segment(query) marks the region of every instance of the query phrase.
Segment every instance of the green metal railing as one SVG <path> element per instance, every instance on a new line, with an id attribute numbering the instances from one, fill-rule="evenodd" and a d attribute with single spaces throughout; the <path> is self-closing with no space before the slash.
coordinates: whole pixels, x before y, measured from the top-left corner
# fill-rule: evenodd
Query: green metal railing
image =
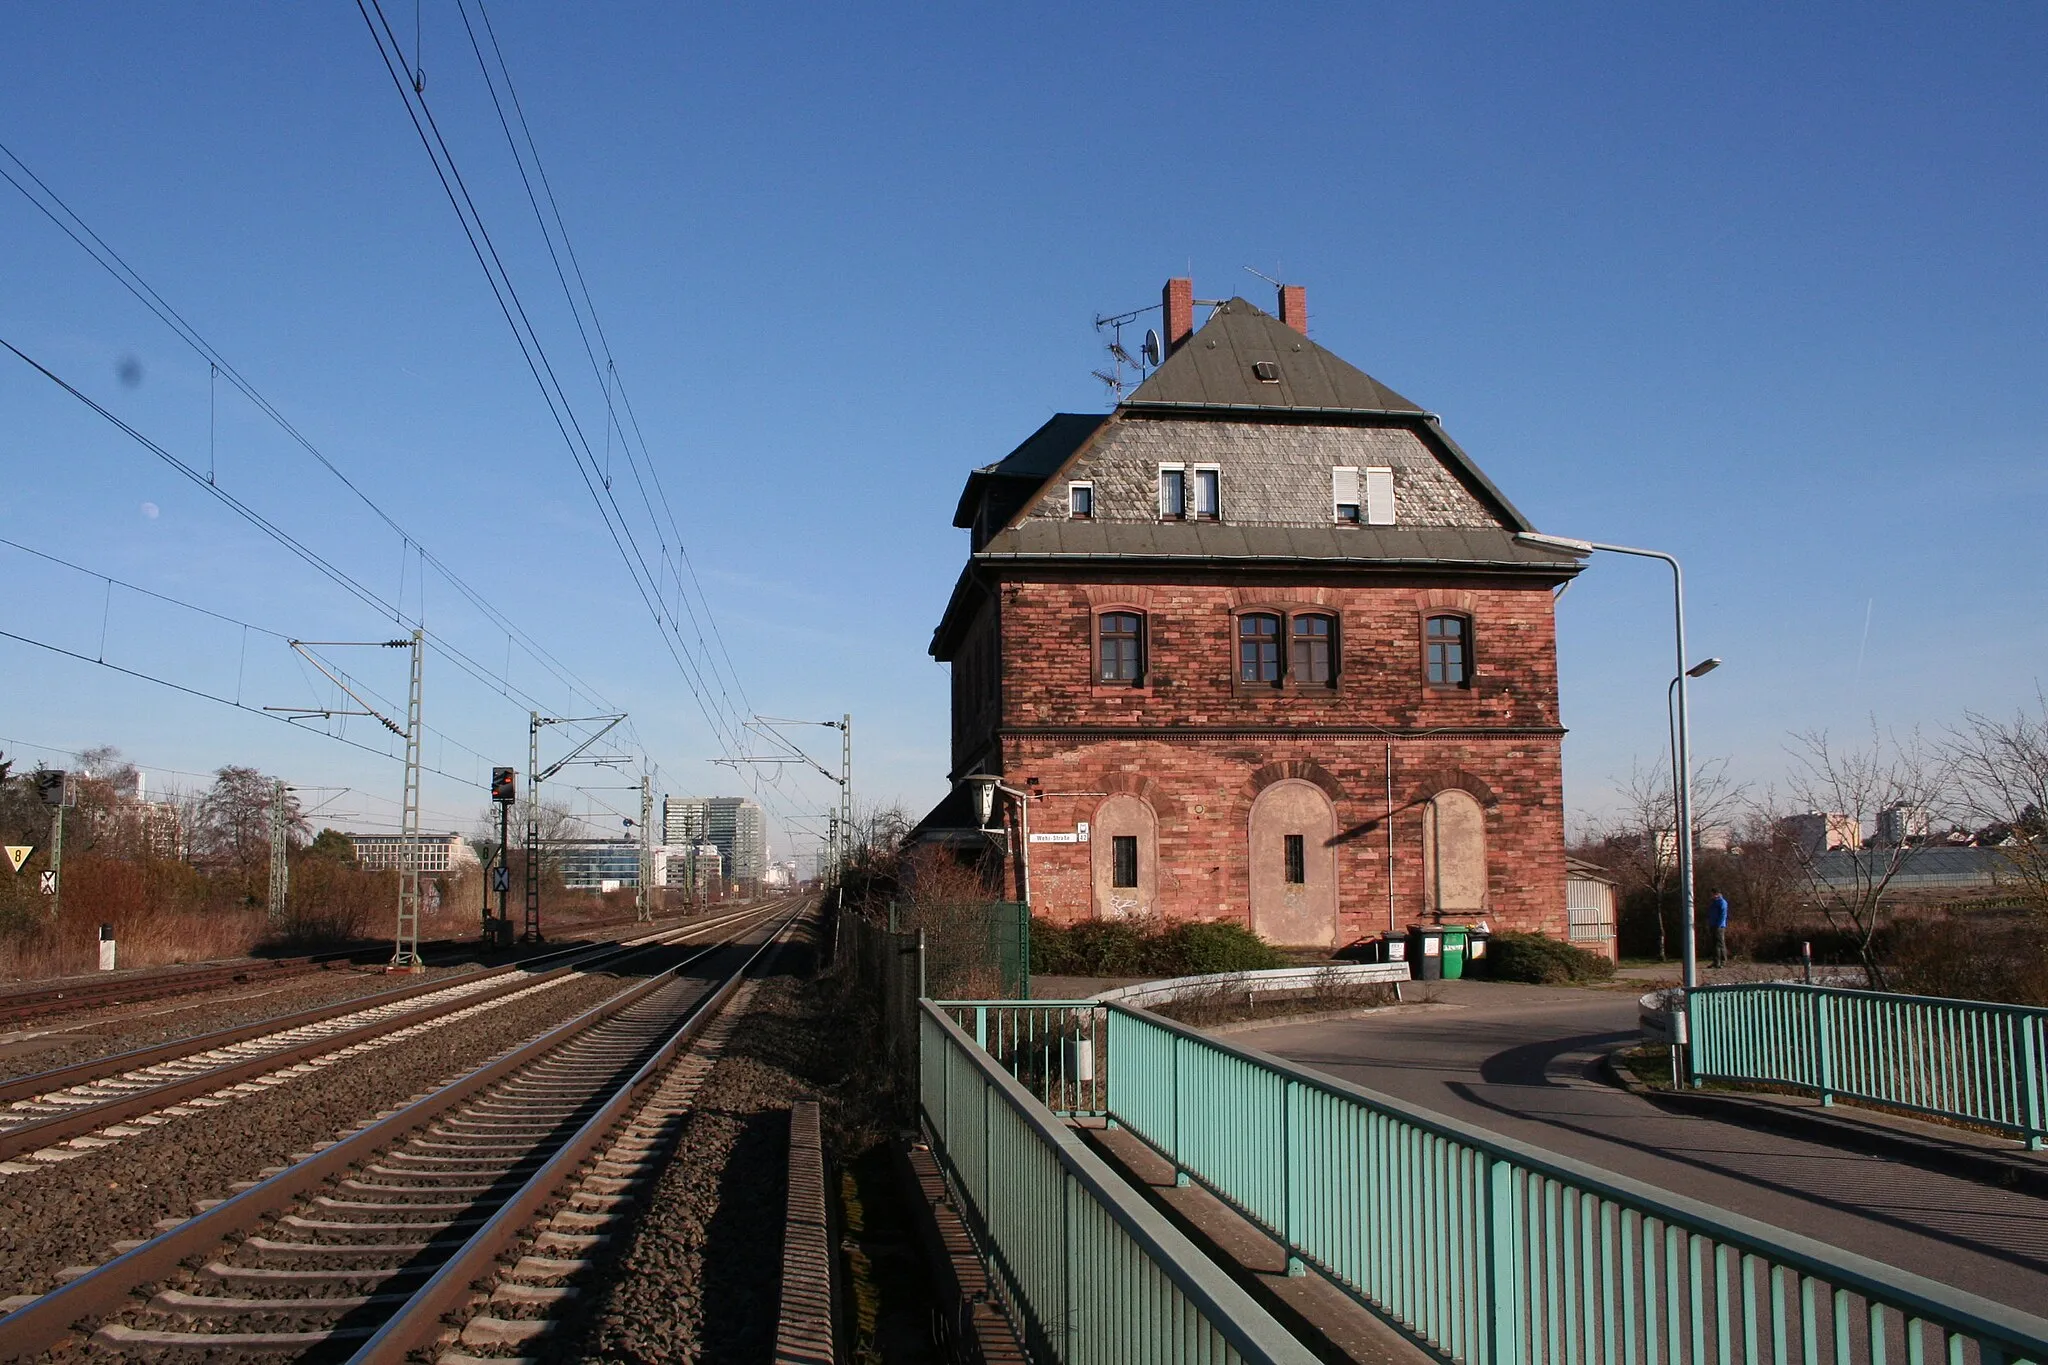
<path id="1" fill-rule="evenodd" d="M 1199 1033 L 1154 1015 L 1110 1005 L 1102 1010 L 1097 1075 L 1106 1079 L 1105 1116 L 1142 1139 L 1285 1245 L 1292 1262 L 1316 1268 L 1381 1316 L 1450 1361 L 1489 1365 L 1723 1365 L 1921 1362 L 1992 1365 L 2048 1361 L 2048 1321 L 1692 1200 L 1643 1185 Z M 1026 1006 L 984 1002 L 946 1005 L 997 1041 L 1032 1034 Z M 1018 1084 L 1053 1085 L 1024 1048 L 989 1057 Z"/>
<path id="2" fill-rule="evenodd" d="M 1157 1362 L 1161 1365 L 1229 1365 L 1233 1362 L 1313 1365 L 1315 1357 L 1118 1177 L 950 1016 L 927 1001 L 920 1012 L 920 1107 L 934 1149 L 1034 1360 L 1072 1365 L 1121 1365 L 1125 1362 Z"/>
<path id="3" fill-rule="evenodd" d="M 1012 1001 L 948 1002 L 937 1006 L 1039 1101 L 1059 1117 L 1099 1118 L 1107 1116 L 1106 1052 L 1107 1006 L 1088 1000 L 1016 1002 Z"/>
<path id="4" fill-rule="evenodd" d="M 1692 1079 L 1774 1084 L 1814 1091 L 1825 1104 L 1840 1096 L 2008 1131 L 2038 1150 L 2048 1138 L 2048 1010 L 1950 999 L 1775 983 L 1697 988 L 1690 995 L 1689 1073 Z"/>

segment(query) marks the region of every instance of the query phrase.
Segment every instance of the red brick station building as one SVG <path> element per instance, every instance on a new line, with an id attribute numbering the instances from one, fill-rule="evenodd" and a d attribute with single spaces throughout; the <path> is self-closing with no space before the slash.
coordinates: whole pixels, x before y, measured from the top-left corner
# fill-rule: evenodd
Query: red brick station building
<path id="1" fill-rule="evenodd" d="M 1175 278 L 1164 287 L 1164 362 L 1110 414 L 1057 414 L 1003 459 L 970 474 L 954 522 L 971 533 L 971 553 L 932 640 L 931 654 L 952 667 L 952 794 L 923 820 L 914 837 L 999 864 L 1005 895 L 1029 894 L 1035 912 L 1061 922 L 1130 916 L 1239 921 L 1275 944 L 1339 946 L 1441 918 L 1568 934 L 1553 594 L 1580 569 L 1573 557 L 1515 541 L 1530 525 L 1429 413 L 1308 339 L 1303 289 L 1282 287 L 1277 318 L 1238 298 L 1214 305 L 1198 331 L 1191 281 Z M 972 776 L 992 775 L 1026 799 L 998 793 L 987 831 L 970 794 Z"/>

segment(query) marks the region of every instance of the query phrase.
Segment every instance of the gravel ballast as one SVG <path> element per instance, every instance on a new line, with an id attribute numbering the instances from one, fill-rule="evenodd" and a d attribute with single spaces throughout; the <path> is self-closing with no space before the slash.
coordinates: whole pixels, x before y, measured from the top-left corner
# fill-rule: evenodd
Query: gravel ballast
<path id="1" fill-rule="evenodd" d="M 787 1176 L 789 1107 L 796 1100 L 825 1091 L 837 1067 L 816 984 L 805 979 L 812 953 L 801 942 L 788 949 L 754 992 L 733 1038 L 698 1093 L 672 1154 L 615 1262 L 585 1288 L 589 1303 L 551 1340 L 549 1359 L 620 1365 L 676 1361 L 767 1362 L 772 1356 L 778 1318 Z"/>
<path id="2" fill-rule="evenodd" d="M 105 1147 L 41 1170 L 0 1178 L 0 1293 L 45 1292 L 63 1266 L 98 1264 L 113 1254 L 115 1240 L 152 1237 L 159 1219 L 190 1217 L 200 1200 L 225 1198 L 235 1184 L 344 1134 L 356 1120 L 394 1108 L 608 997 L 636 980 L 600 972 L 567 981 L 544 992 L 426 1032 L 397 1046 L 374 1051 L 222 1107 L 142 1130 Z"/>

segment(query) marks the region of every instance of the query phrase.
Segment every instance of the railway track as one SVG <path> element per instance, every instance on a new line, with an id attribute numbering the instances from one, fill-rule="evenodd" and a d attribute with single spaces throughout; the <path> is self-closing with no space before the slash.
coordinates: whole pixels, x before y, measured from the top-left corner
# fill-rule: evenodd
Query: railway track
<path id="1" fill-rule="evenodd" d="M 32 1356 L 67 1338 L 95 1353 L 161 1359 L 251 1353 L 393 1362 L 442 1340 L 444 1315 L 469 1303 L 472 1286 L 504 1251 L 531 1239 L 531 1253 L 494 1301 L 487 1340 L 532 1338 L 536 1313 L 575 1295 L 559 1283 L 604 1243 L 634 1175 L 643 1174 L 685 1110 L 671 1067 L 716 1020 L 751 968 L 794 923 L 805 902 L 797 900 L 736 917 L 722 941 L 387 1116 L 366 1122 L 344 1138 L 0 1319 L 0 1359 Z M 592 1157 L 597 1169 L 537 1235 L 531 1225 Z M 146 1304 L 133 1294 L 151 1283 L 162 1287 Z M 94 1325 L 88 1341 L 70 1335 L 81 1320 Z"/>
<path id="2" fill-rule="evenodd" d="M 451 982 L 429 983 L 0 1083 L 0 1177 L 26 1173 L 35 1163 L 61 1161 L 108 1140 L 105 1130 L 133 1122 L 148 1124 L 179 1116 L 180 1105 L 231 1102 L 237 1087 L 258 1086 L 286 1068 L 318 1066 L 326 1059 L 371 1045 L 400 1029 L 414 1028 L 533 992 L 577 973 L 596 969 L 653 943 L 697 936 L 753 917 L 751 909 L 619 943 L 580 946 Z"/>
<path id="3" fill-rule="evenodd" d="M 109 978 L 76 977 L 52 984 L 11 987 L 0 991 L 0 1024 L 13 1024 L 86 1010 L 176 997 L 235 985 L 276 983 L 328 971 L 350 970 L 364 965 L 365 959 L 387 950 L 384 944 L 272 959 L 250 959 L 218 964 L 126 973 Z M 422 953 L 475 951 L 474 940 L 437 940 L 421 944 Z M 633 921 L 579 926 L 572 932 L 589 934 L 633 927 Z"/>

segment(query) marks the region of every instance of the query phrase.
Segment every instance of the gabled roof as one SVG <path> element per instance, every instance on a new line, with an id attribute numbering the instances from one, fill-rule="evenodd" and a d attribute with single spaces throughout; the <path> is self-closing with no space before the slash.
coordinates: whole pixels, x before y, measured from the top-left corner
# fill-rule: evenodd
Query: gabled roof
<path id="1" fill-rule="evenodd" d="M 1126 406 L 1166 405 L 1235 408 L 1284 408 L 1421 414 L 1421 408 L 1271 315 L 1238 296 L 1216 307 L 1207 321 L 1128 397 Z M 1259 378 L 1253 366 L 1269 362 L 1278 376 L 1272 383 Z"/>
<path id="2" fill-rule="evenodd" d="M 1036 488 L 1059 469 L 1071 454 L 1110 418 L 1108 414 L 1057 413 L 1001 461 L 973 470 L 958 502 L 953 526 L 961 528 L 971 527 L 982 490 L 992 480 L 1019 480 Z"/>

